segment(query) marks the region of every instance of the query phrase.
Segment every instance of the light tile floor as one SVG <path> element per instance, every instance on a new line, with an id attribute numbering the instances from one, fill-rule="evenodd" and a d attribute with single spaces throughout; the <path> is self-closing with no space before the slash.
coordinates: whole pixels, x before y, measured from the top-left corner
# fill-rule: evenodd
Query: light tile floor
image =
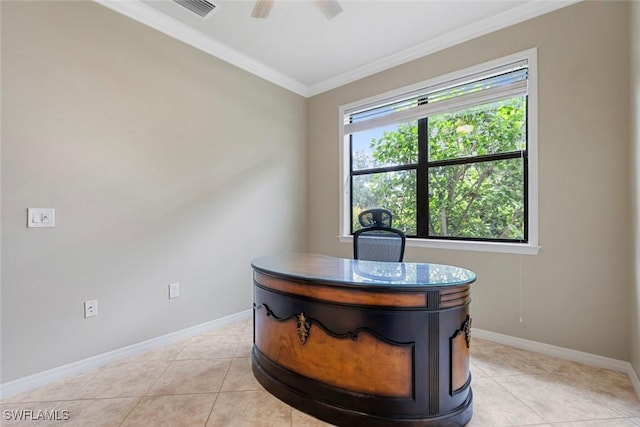
<path id="1" fill-rule="evenodd" d="M 283 403 L 266 392 L 253 377 L 251 370 L 252 326 L 250 320 L 226 326 L 194 338 L 76 376 L 64 381 L 3 400 L 0 404 L 0 425 L 21 427 L 51 425 L 91 427 L 106 426 L 122 427 L 159 426 L 241 427 L 245 426 L 272 427 L 330 426 Z M 471 350 L 472 387 L 474 394 L 474 415 L 468 427 L 536 426 L 541 427 L 640 427 L 640 402 L 625 374 L 586 366 L 473 338 Z M 68 411 L 70 419 L 58 421 L 15 421 L 6 419 L 5 410 L 51 410 Z"/>

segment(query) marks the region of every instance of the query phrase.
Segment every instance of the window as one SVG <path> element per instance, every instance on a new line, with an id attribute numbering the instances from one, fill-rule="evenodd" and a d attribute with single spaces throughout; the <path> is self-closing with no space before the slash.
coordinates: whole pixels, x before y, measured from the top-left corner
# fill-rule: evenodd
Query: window
<path id="1" fill-rule="evenodd" d="M 528 253 L 537 252 L 537 180 L 535 60 L 535 49 L 393 92 L 340 108 L 343 147 L 342 154 L 343 168 L 342 235 L 351 234 L 360 227 L 357 220 L 360 211 L 373 207 L 382 207 L 393 211 L 393 227 L 403 230 L 409 238 L 408 246 L 429 246 Z"/>

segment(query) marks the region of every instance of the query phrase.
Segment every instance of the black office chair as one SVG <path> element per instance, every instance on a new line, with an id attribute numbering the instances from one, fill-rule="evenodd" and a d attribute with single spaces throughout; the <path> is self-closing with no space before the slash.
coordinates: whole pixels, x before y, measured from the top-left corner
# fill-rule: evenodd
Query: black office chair
<path id="1" fill-rule="evenodd" d="M 379 226 L 373 226 L 356 230 L 353 235 L 354 249 L 354 258 L 359 260 L 401 262 L 403 259 L 406 237 L 404 233 L 400 230 L 389 227 Z"/>
<path id="2" fill-rule="evenodd" d="M 361 226 L 364 227 L 381 226 L 392 227 L 392 222 L 393 216 L 391 211 L 387 209 L 379 208 L 374 208 L 372 209 L 368 209 L 361 212 L 358 217 L 358 220 Z"/>

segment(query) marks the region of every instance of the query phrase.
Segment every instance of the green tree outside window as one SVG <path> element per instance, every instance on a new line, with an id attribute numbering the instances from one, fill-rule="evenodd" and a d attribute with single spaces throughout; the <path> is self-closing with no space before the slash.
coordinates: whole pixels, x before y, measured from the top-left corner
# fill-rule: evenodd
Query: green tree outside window
<path id="1" fill-rule="evenodd" d="M 395 129 L 383 131 L 381 135 L 371 139 L 366 153 L 362 150 L 352 152 L 352 171 L 361 171 L 352 175 L 352 207 L 353 229 L 358 229 L 357 218 L 359 212 L 372 207 L 385 207 L 394 213 L 393 227 L 404 230 L 408 235 L 423 237 L 526 241 L 525 203 L 526 143 L 526 96 L 518 97 L 424 118 L 426 125 L 422 140 L 427 152 L 426 165 L 418 162 L 420 139 L 418 121 L 399 124 Z M 418 215 L 423 215 L 428 230 L 426 236 L 417 232 Z M 421 167 L 427 183 L 419 188 L 428 188 L 428 194 L 417 194 Z M 399 170 L 375 170 L 376 165 L 400 165 Z M 417 212 L 418 198 L 427 198 L 422 205 L 428 207 L 428 212 Z"/>

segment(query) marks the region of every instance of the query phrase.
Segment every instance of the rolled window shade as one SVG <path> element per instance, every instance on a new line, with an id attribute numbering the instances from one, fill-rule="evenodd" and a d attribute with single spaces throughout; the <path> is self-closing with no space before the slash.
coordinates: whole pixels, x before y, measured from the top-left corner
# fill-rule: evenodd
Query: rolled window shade
<path id="1" fill-rule="evenodd" d="M 404 122 L 436 114 L 444 113 L 483 104 L 511 98 L 516 96 L 527 95 L 527 85 L 528 69 L 526 60 L 501 67 L 418 90 L 408 94 L 371 105 L 363 106 L 354 111 L 346 111 L 344 119 L 344 127 L 345 135 L 387 125 Z"/>

